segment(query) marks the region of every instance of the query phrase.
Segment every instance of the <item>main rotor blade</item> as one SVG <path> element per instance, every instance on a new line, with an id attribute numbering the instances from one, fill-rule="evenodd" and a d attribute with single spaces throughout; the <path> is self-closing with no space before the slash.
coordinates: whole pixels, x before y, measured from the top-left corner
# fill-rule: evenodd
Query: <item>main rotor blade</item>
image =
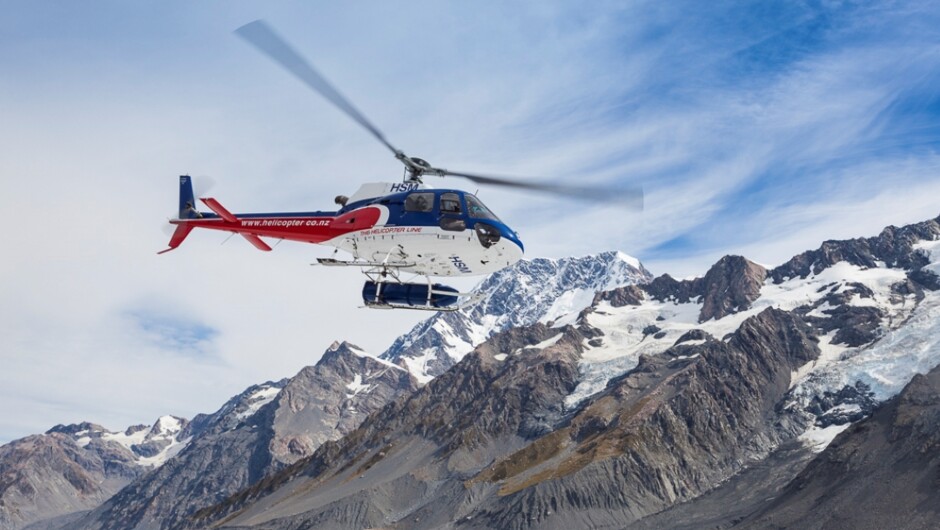
<path id="1" fill-rule="evenodd" d="M 465 178 L 480 184 L 500 186 L 525 190 L 530 190 L 564 196 L 609 203 L 619 203 L 631 209 L 643 210 L 644 194 L 642 188 L 635 187 L 629 188 L 605 188 L 572 186 L 556 184 L 537 183 L 499 177 L 486 176 L 447 170 L 441 170 L 443 174 Z"/>
<path id="2" fill-rule="evenodd" d="M 319 93 L 367 130 L 397 156 L 402 153 L 389 143 L 381 132 L 322 76 L 297 52 L 283 39 L 279 36 L 263 20 L 255 20 L 235 30 L 237 34 L 282 66 L 308 86 Z"/>

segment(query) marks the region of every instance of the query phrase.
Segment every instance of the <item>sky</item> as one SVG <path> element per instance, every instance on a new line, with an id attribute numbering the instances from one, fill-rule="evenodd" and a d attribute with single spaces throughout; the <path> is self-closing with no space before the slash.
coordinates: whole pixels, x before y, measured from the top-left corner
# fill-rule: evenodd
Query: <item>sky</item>
<path id="1" fill-rule="evenodd" d="M 362 182 L 399 180 L 402 168 L 375 139 L 233 34 L 234 28 L 262 18 L 298 49 L 400 148 L 449 169 L 578 184 L 644 187 L 646 199 L 643 212 L 482 187 L 478 195 L 522 236 L 528 257 L 581 255 L 616 249 L 639 258 L 654 274 L 701 275 L 723 254 L 740 254 L 771 267 L 826 240 L 875 235 L 883 228 L 940 216 L 940 6 L 935 2 L 744 1 L 494 2 L 132 2 L 6 1 L 0 23 L 0 208 L 7 222 L 0 243 L 0 444 L 65 423 L 89 420 L 116 431 L 169 413 L 185 417 L 212 411 L 249 385 L 290 376 L 318 359 L 334 340 L 347 340 L 377 354 L 428 314 L 361 309 L 359 272 L 310 267 L 329 249 L 287 242 L 264 254 L 242 240 L 196 231 L 176 251 L 157 257 L 169 238 L 164 227 L 176 208 L 179 175 L 187 174 L 234 212 L 331 209 L 333 196 L 352 193 Z M 430 183 L 476 191 L 477 185 L 457 179 Z"/>

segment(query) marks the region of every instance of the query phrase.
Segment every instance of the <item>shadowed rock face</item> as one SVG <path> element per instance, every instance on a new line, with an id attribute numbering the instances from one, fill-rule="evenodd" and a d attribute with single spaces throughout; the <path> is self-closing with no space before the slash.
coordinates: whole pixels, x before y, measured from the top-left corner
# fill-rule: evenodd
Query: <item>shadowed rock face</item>
<path id="1" fill-rule="evenodd" d="M 782 528 L 835 529 L 877 528 L 920 529 L 936 528 L 940 517 L 940 366 L 926 375 L 916 375 L 902 392 L 877 409 L 871 417 L 853 425 L 841 434 L 789 484 L 771 504 L 744 522 L 741 528 Z"/>
<path id="2" fill-rule="evenodd" d="M 678 346 L 661 355 L 643 358 L 637 368 L 615 382 L 570 420 L 569 424 L 488 468 L 480 478 L 498 481 L 500 495 L 461 526 L 512 528 L 570 528 L 588 525 L 623 525 L 700 494 L 738 472 L 746 462 L 760 458 L 800 429 L 775 410 L 789 387 L 790 371 L 819 355 L 808 327 L 789 313 L 770 309 L 746 321 L 727 343 L 712 340 L 698 346 Z M 536 466 L 529 466 L 513 475 L 511 463 L 538 461 L 537 455 L 553 455 Z M 678 355 L 699 355 L 693 359 L 673 359 Z"/>
<path id="3" fill-rule="evenodd" d="M 766 269 L 740 256 L 725 256 L 714 265 L 704 277 L 703 286 L 703 306 L 700 313 L 699 322 L 703 322 L 713 319 L 719 319 L 730 314 L 749 308 L 751 303 L 759 297 L 761 288 L 767 275 Z"/>

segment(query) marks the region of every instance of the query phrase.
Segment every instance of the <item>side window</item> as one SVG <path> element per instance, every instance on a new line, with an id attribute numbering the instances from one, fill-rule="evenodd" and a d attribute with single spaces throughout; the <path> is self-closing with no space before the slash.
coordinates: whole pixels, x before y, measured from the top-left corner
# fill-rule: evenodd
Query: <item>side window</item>
<path id="1" fill-rule="evenodd" d="M 478 219 L 489 219 L 499 221 L 499 219 L 477 198 L 473 195 L 469 194 L 465 194 L 465 198 L 470 217 Z"/>
<path id="2" fill-rule="evenodd" d="M 459 196 L 455 193 L 445 193 L 441 195 L 440 214 L 461 214 L 461 208 Z"/>
<path id="3" fill-rule="evenodd" d="M 421 193 L 413 193 L 407 196 L 404 205 L 406 211 L 411 212 L 432 212 L 434 201 L 434 193 L 423 192 Z"/>

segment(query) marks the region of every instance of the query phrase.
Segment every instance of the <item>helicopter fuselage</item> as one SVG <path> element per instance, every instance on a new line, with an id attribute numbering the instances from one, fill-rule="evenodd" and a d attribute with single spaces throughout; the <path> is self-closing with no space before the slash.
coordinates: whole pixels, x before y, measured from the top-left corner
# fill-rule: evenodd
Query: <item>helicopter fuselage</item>
<path id="1" fill-rule="evenodd" d="M 264 238 L 328 245 L 347 252 L 357 261 L 378 264 L 384 263 L 414 274 L 445 277 L 481 275 L 491 273 L 515 263 L 523 256 L 524 248 L 517 234 L 494 215 L 472 194 L 456 189 L 431 189 L 421 186 L 375 197 L 359 198 L 355 195 L 338 211 L 263 213 L 229 213 L 216 199 L 201 199 L 213 213 L 196 211 L 188 195 L 191 184 L 188 177 L 181 177 L 180 217 L 169 221 L 178 227 L 168 250 L 176 248 L 194 227 L 238 233 L 261 250 L 271 250 Z M 380 184 L 394 190 L 402 184 Z"/>

